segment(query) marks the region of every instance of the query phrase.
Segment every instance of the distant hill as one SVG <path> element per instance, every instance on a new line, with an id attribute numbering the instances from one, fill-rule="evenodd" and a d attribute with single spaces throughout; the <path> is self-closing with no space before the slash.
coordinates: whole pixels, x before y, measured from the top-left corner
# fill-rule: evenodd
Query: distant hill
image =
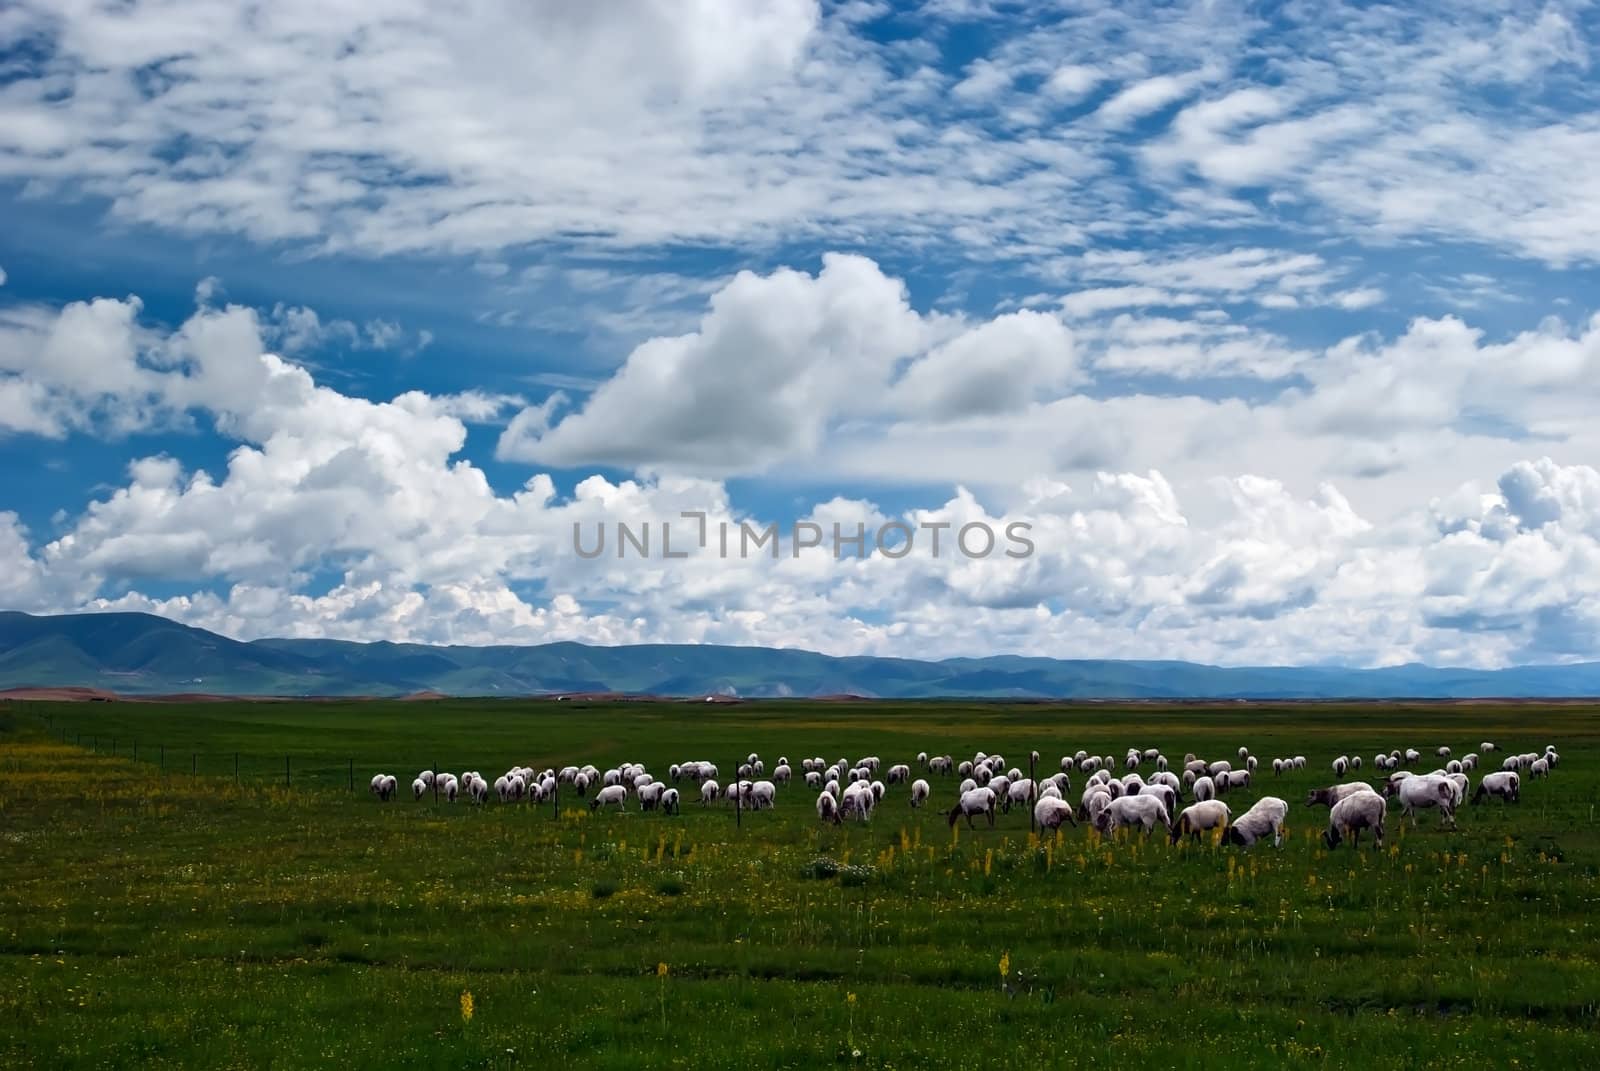
<path id="1" fill-rule="evenodd" d="M 1320 667 L 1221 667 L 1174 661 L 1077 660 L 1004 656 L 926 661 L 872 657 L 835 657 L 799 650 L 702 645 L 591 646 L 567 642 L 527 646 L 474 647 L 284 639 L 241 642 L 152 615 L 119 613 L 45 616 L 0 611 L 0 689 L 81 687 L 131 694 L 478 696 L 591 693 L 764 697 L 797 696 L 1048 698 L 1239 698 L 1244 699 L 1562 697 L 1600 695 L 1600 663 L 1518 667 L 1492 671 L 1410 665 L 1379 669 Z"/>

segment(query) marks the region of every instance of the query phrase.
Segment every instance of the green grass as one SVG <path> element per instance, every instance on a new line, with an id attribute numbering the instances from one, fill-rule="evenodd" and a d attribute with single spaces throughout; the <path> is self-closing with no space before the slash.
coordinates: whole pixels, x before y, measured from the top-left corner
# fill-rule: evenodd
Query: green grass
<path id="1" fill-rule="evenodd" d="M 1067 707 L 954 704 L 385 703 L 0 706 L 0 1049 L 15 1066 L 392 1066 L 775 1067 L 969 1067 L 998 1060 L 1044 1066 L 1501 1066 L 1548 1067 L 1592 1059 L 1600 995 L 1600 717 L 1585 707 Z M 1021 811 L 954 837 L 937 809 L 912 812 L 896 789 L 869 826 L 819 827 L 803 786 L 781 793 L 777 811 L 753 815 L 688 804 L 681 818 L 519 806 L 375 802 L 364 788 L 372 773 L 475 767 L 491 779 L 510 764 L 643 761 L 661 775 L 670 761 L 708 757 L 728 772 L 740 754 L 911 757 L 918 752 L 1000 751 L 1020 766 L 1037 746 L 1045 769 L 1078 747 L 1120 755 L 1129 744 L 1220 757 L 1245 743 L 1260 757 L 1304 752 L 1314 768 L 1229 798 L 1235 809 L 1267 791 L 1290 800 L 1291 838 L 1281 851 L 1170 847 L 1162 840 L 1105 843 L 1078 829 L 1039 843 Z M 1325 813 L 1300 806 L 1334 754 L 1447 743 L 1460 755 L 1485 738 L 1519 751 L 1556 744 L 1565 759 L 1550 780 L 1527 785 L 1521 806 L 1465 808 L 1453 834 L 1428 815 L 1383 852 L 1324 852 L 1316 841 Z M 934 778 L 935 805 L 949 804 L 954 783 Z"/>

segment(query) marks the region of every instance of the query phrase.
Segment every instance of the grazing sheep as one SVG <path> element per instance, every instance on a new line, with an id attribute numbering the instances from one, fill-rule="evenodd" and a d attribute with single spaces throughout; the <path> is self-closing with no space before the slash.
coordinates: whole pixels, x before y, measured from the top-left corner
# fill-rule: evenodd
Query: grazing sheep
<path id="1" fill-rule="evenodd" d="M 1390 795 L 1399 799 L 1402 807 L 1402 821 L 1407 817 L 1411 817 L 1413 828 L 1417 825 L 1416 811 L 1421 809 L 1436 808 L 1440 810 L 1442 823 L 1447 822 L 1454 828 L 1455 822 L 1454 815 L 1457 787 L 1446 777 L 1430 774 L 1413 776 L 1389 784 L 1387 788 Z"/>
<path id="2" fill-rule="evenodd" d="M 869 789 L 873 796 L 875 803 L 881 802 L 886 793 L 886 787 L 882 781 L 874 780 L 869 784 Z"/>
<path id="3" fill-rule="evenodd" d="M 771 809 L 775 805 L 776 786 L 770 780 L 759 780 L 748 787 L 748 795 L 753 810 Z"/>
<path id="4" fill-rule="evenodd" d="M 1436 750 L 1436 756 L 1443 758 L 1449 758 L 1452 754 L 1451 749 L 1447 746 L 1439 746 Z"/>
<path id="5" fill-rule="evenodd" d="M 455 777 L 447 775 L 444 782 L 443 793 L 447 802 L 455 802 L 459 793 L 459 783 Z"/>
<path id="6" fill-rule="evenodd" d="M 971 829 L 973 826 L 973 816 L 981 814 L 985 816 L 991 829 L 995 824 L 996 818 L 995 810 L 996 800 L 994 792 L 986 787 L 979 787 L 962 793 L 956 805 L 948 814 L 949 823 L 953 828 L 964 815 Z"/>
<path id="7" fill-rule="evenodd" d="M 1202 833 L 1215 829 L 1225 829 L 1230 820 L 1230 809 L 1221 801 L 1212 799 L 1191 804 L 1180 813 L 1170 832 L 1171 843 L 1175 844 L 1186 835 L 1196 842 L 1200 842 Z"/>
<path id="8" fill-rule="evenodd" d="M 1350 765 L 1352 770 L 1359 770 L 1362 766 L 1362 759 L 1358 754 L 1350 757 Z"/>
<path id="9" fill-rule="evenodd" d="M 1285 768 L 1285 763 L 1283 759 L 1275 757 L 1272 761 L 1272 769 L 1275 776 L 1281 776 Z"/>
<path id="10" fill-rule="evenodd" d="M 1157 796 L 1124 796 L 1114 800 L 1097 818 L 1096 827 L 1103 835 L 1110 836 L 1123 826 L 1138 826 L 1147 836 L 1158 824 L 1171 830 L 1171 818 L 1164 804 Z"/>
<path id="11" fill-rule="evenodd" d="M 1215 787 L 1219 795 L 1237 788 L 1248 788 L 1250 783 L 1250 774 L 1246 769 L 1237 771 L 1224 771 L 1215 777 Z"/>
<path id="12" fill-rule="evenodd" d="M 1217 774 L 1232 770 L 1232 764 L 1226 760 L 1218 760 L 1208 764 L 1205 771 L 1215 778 Z"/>
<path id="13" fill-rule="evenodd" d="M 1192 786 L 1192 792 L 1196 801 L 1205 801 L 1214 799 L 1218 793 L 1215 781 L 1210 776 L 1201 776 L 1195 780 Z"/>
<path id="14" fill-rule="evenodd" d="M 420 800 L 424 794 L 429 790 L 429 784 L 419 777 L 413 781 L 412 788 L 414 800 Z"/>
<path id="15" fill-rule="evenodd" d="M 1046 796 L 1039 799 L 1034 808 L 1034 819 L 1040 830 L 1058 830 L 1063 822 L 1076 825 L 1071 806 L 1059 798 Z"/>
<path id="16" fill-rule="evenodd" d="M 887 772 L 886 779 L 887 783 L 891 785 L 908 781 L 910 778 L 910 767 L 905 764 L 895 764 L 890 767 Z"/>
<path id="17" fill-rule="evenodd" d="M 596 794 L 590 805 L 592 812 L 606 806 L 614 806 L 620 810 L 624 808 L 628 797 L 627 789 L 620 784 L 604 786 Z"/>
<path id="18" fill-rule="evenodd" d="M 929 799 L 931 791 L 929 783 L 922 779 L 917 779 L 910 785 L 910 807 L 919 808 Z"/>
<path id="19" fill-rule="evenodd" d="M 1351 782 L 1312 790 L 1307 795 L 1306 806 L 1324 805 L 1330 808 L 1345 798 L 1360 792 L 1374 792 L 1372 786 L 1366 782 Z"/>
<path id="20" fill-rule="evenodd" d="M 1141 786 L 1135 795 L 1153 796 L 1162 800 L 1170 815 L 1174 812 L 1178 801 L 1178 796 L 1175 790 L 1166 784 L 1152 782 Z"/>
<path id="21" fill-rule="evenodd" d="M 1305 755 L 1297 755 L 1292 758 L 1293 767 L 1298 770 L 1306 768 L 1308 761 Z"/>
<path id="22" fill-rule="evenodd" d="M 1281 846 L 1283 825 L 1287 815 L 1288 805 L 1286 801 L 1272 796 L 1264 796 L 1242 815 L 1230 824 L 1225 835 L 1226 843 L 1247 847 L 1271 834 L 1274 848 Z"/>
<path id="23" fill-rule="evenodd" d="M 840 818 L 852 818 L 864 822 L 869 821 L 877 801 L 868 784 L 861 782 L 855 782 L 847 788 L 840 803 Z"/>
<path id="24" fill-rule="evenodd" d="M 1486 753 L 1492 752 L 1496 750 L 1496 746 L 1493 742 L 1485 741 L 1480 743 L 1479 751 Z"/>
<path id="25" fill-rule="evenodd" d="M 637 794 L 641 811 L 648 811 L 656 809 L 665 786 L 659 783 L 652 783 L 639 787 Z"/>
<path id="26" fill-rule="evenodd" d="M 1338 756 L 1331 764 L 1332 770 L 1337 778 L 1341 778 L 1345 776 L 1349 769 L 1349 759 L 1345 756 Z"/>
<path id="27" fill-rule="evenodd" d="M 1324 845 L 1331 850 L 1337 848 L 1346 838 L 1350 839 L 1353 847 L 1359 848 L 1359 836 L 1362 829 L 1373 830 L 1377 850 L 1383 847 L 1386 805 L 1383 797 L 1371 791 L 1354 793 L 1340 800 L 1330 808 L 1328 829 L 1323 834 Z"/>
<path id="28" fill-rule="evenodd" d="M 721 795 L 721 788 L 718 782 L 714 780 L 706 780 L 701 784 L 699 802 L 703 804 L 714 803 Z"/>
<path id="29" fill-rule="evenodd" d="M 1421 757 L 1420 752 L 1413 748 L 1407 748 L 1404 753 L 1404 758 L 1407 763 L 1414 763 Z"/>
<path id="30" fill-rule="evenodd" d="M 1003 807 L 1004 812 L 1008 813 L 1013 805 L 1027 806 L 1036 798 L 1036 787 L 1033 781 L 1027 778 L 1021 778 L 1010 783 L 1005 791 Z"/>
<path id="31" fill-rule="evenodd" d="M 1548 776 L 1550 769 L 1550 764 L 1547 758 L 1539 758 L 1530 763 L 1528 767 L 1530 779 L 1537 779 Z"/>
<path id="32" fill-rule="evenodd" d="M 815 803 L 818 820 L 838 824 L 842 823 L 838 804 L 832 795 L 826 792 L 821 792 Z"/>
<path id="33" fill-rule="evenodd" d="M 1476 805 L 1487 796 L 1492 796 L 1509 803 L 1518 803 L 1520 799 L 1520 777 L 1516 772 L 1506 771 L 1488 773 L 1481 779 L 1478 787 L 1472 798 L 1472 803 Z"/>
<path id="34" fill-rule="evenodd" d="M 776 784 L 786 785 L 790 783 L 792 776 L 792 769 L 787 763 L 780 763 L 773 769 L 772 779 Z"/>

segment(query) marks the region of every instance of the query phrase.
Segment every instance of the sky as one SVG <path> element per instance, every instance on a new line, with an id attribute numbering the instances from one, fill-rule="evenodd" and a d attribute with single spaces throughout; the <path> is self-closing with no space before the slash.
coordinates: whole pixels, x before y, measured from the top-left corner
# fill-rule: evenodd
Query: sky
<path id="1" fill-rule="evenodd" d="M 139 609 L 240 637 L 307 636 L 442 643 L 711 642 L 927 658 L 999 654 L 1277 664 L 1490 666 L 1600 659 L 1600 80 L 1594 73 L 1600 16 L 1586 4 L 1417 4 L 730 0 L 397 0 L 13 0 L 0 7 L 0 607 L 35 612 Z M 660 554 L 659 531 L 684 513 L 785 534 L 778 555 Z M 1032 554 L 930 553 L 932 532 L 1026 524 Z M 653 554 L 583 558 L 574 543 L 620 524 L 657 530 Z M 794 549 L 792 532 L 867 531 L 868 544 Z M 912 535 L 910 547 L 871 538 L 888 523 Z"/>

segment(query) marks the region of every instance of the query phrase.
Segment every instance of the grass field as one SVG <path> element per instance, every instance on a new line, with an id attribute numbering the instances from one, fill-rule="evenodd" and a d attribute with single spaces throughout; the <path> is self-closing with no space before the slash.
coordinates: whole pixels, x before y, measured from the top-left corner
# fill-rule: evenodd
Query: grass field
<path id="1" fill-rule="evenodd" d="M 1515 706 L 1071 707 L 938 704 L 571 705 L 539 701 L 333 704 L 14 704 L 0 707 L 0 923 L 0 1046 L 10 1066 L 738 1067 L 1035 1067 L 1575 1066 L 1593 1061 L 1600 1027 L 1600 708 Z M 642 761 L 660 776 L 674 760 L 712 759 L 725 771 L 746 752 L 912 761 L 917 752 L 1000 752 L 1021 766 L 1037 747 L 1045 774 L 1077 748 L 1120 755 L 1129 745 L 1211 756 L 1307 754 L 1313 768 L 1228 797 L 1235 811 L 1266 792 L 1289 799 L 1291 836 L 1282 850 L 1169 846 L 1164 838 L 1107 843 L 1081 828 L 1039 841 L 1020 810 L 991 830 L 947 827 L 955 780 L 935 778 L 933 805 L 914 812 L 895 788 L 868 826 L 820 827 L 803 786 L 781 791 L 777 810 L 753 815 L 687 804 L 681 818 L 564 808 L 374 801 L 365 788 L 372 773 L 453 770 Z M 1464 807 L 1456 833 L 1428 814 L 1383 850 L 1325 852 L 1317 841 L 1326 813 L 1301 806 L 1336 754 L 1449 744 L 1459 756 L 1487 738 L 1519 752 L 1556 744 L 1564 760 L 1550 780 L 1527 784 L 1520 806 Z"/>

